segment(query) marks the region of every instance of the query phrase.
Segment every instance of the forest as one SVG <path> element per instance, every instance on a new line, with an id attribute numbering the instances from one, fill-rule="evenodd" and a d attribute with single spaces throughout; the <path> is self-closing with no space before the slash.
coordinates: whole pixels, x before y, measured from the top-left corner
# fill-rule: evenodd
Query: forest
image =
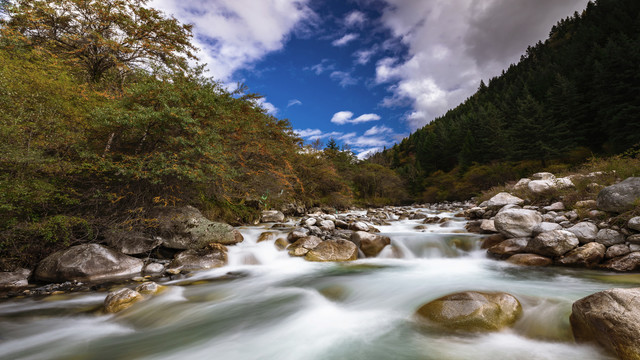
<path id="1" fill-rule="evenodd" d="M 551 29 L 548 39 L 527 48 L 517 64 L 513 64 L 500 75 L 480 84 L 477 92 L 463 103 L 415 132 L 393 147 L 370 158 L 370 162 L 390 167 L 407 181 L 407 190 L 415 201 L 463 200 L 475 195 L 481 190 L 513 180 L 543 169 L 558 171 L 577 165 L 594 156 L 610 156 L 628 152 L 636 155 L 640 143 L 640 2 L 633 0 L 600 0 L 589 3 L 584 11 L 562 20 Z"/>

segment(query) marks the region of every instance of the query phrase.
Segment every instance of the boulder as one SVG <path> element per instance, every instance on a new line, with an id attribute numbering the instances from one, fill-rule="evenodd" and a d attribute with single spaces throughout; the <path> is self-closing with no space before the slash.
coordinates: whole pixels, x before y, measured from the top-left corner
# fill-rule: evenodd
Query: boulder
<path id="1" fill-rule="evenodd" d="M 631 244 L 640 244 L 640 234 L 635 234 L 633 235 L 629 235 L 631 236 L 627 237 L 626 241 L 630 243 Z"/>
<path id="2" fill-rule="evenodd" d="M 260 221 L 263 223 L 274 222 L 283 222 L 285 218 L 285 216 L 281 211 L 275 210 L 264 210 L 262 212 Z"/>
<path id="3" fill-rule="evenodd" d="M 130 307 L 135 303 L 140 301 L 144 299 L 142 295 L 138 292 L 127 288 L 123 288 L 118 290 L 110 292 L 105 299 L 104 304 L 104 308 L 107 313 L 116 313 L 126 309 Z"/>
<path id="4" fill-rule="evenodd" d="M 165 268 L 163 264 L 159 263 L 148 263 L 144 268 L 144 273 L 147 274 L 159 274 L 163 272 Z"/>
<path id="5" fill-rule="evenodd" d="M 615 354 L 621 359 L 640 359 L 640 343 L 639 339 L 640 329 L 640 288 L 620 289 L 619 287 L 592 294 L 573 303 L 570 321 L 575 340 L 579 342 L 596 342 Z"/>
<path id="6" fill-rule="evenodd" d="M 552 264 L 552 260 L 549 258 L 535 254 L 525 253 L 520 254 L 516 254 L 510 257 L 506 261 L 515 265 L 532 266 L 547 266 Z"/>
<path id="7" fill-rule="evenodd" d="M 640 231 L 640 216 L 639 216 L 629 219 L 627 226 L 628 228 L 633 230 Z"/>
<path id="8" fill-rule="evenodd" d="M 62 282 L 75 280 L 80 281 L 91 281 L 120 278 L 132 276 L 140 274 L 144 264 L 142 260 L 120 253 L 101 245 L 95 244 L 85 244 L 75 246 L 62 250 L 50 255 L 40 262 L 36 268 L 34 276 L 37 280 L 55 282 Z"/>
<path id="9" fill-rule="evenodd" d="M 556 179 L 555 175 L 549 172 L 539 172 L 534 174 L 530 177 L 534 180 L 554 180 Z"/>
<path id="10" fill-rule="evenodd" d="M 166 287 L 158 284 L 152 281 L 147 281 L 137 286 L 135 290 L 136 291 L 141 294 L 154 295 L 159 293 L 165 289 Z"/>
<path id="11" fill-rule="evenodd" d="M 533 180 L 527 184 L 528 189 L 533 193 L 536 194 L 543 194 L 552 190 L 556 188 L 555 180 Z"/>
<path id="12" fill-rule="evenodd" d="M 386 236 L 383 236 L 360 231 L 352 232 L 351 241 L 358 246 L 366 257 L 375 257 L 382 251 L 384 247 L 390 244 L 390 238 Z"/>
<path id="13" fill-rule="evenodd" d="M 590 222 L 580 222 L 571 227 L 566 229 L 568 231 L 573 233 L 579 239 L 580 243 L 586 243 L 595 241 L 597 234 L 599 230 L 597 226 Z"/>
<path id="14" fill-rule="evenodd" d="M 277 237 L 278 234 L 275 232 L 271 232 L 267 231 L 269 232 L 264 232 L 259 235 L 257 240 L 258 244 L 259 242 L 268 241 L 274 241 Z"/>
<path id="15" fill-rule="evenodd" d="M 523 253 L 527 247 L 530 240 L 530 238 L 511 238 L 489 248 L 487 252 L 499 258 L 504 258 L 519 253 Z"/>
<path id="16" fill-rule="evenodd" d="M 303 256 L 307 254 L 311 250 L 318 246 L 323 240 L 318 237 L 312 235 L 305 237 L 299 239 L 288 247 L 289 251 L 289 255 L 294 256 Z"/>
<path id="17" fill-rule="evenodd" d="M 362 222 L 354 222 L 349 225 L 349 229 L 355 231 L 365 231 L 365 232 L 369 231 L 369 227 L 366 223 Z"/>
<path id="18" fill-rule="evenodd" d="M 632 209 L 640 196 L 640 177 L 630 177 L 619 183 L 606 187 L 599 192 L 597 198 L 597 205 L 598 209 L 609 212 L 621 213 Z"/>
<path id="19" fill-rule="evenodd" d="M 16 288 L 28 286 L 28 279 L 31 274 L 30 270 L 22 268 L 11 272 L 0 272 L 0 289 Z"/>
<path id="20" fill-rule="evenodd" d="M 563 202 L 556 202 L 548 206 L 543 207 L 543 210 L 548 211 L 561 211 L 565 209 L 565 206 Z"/>
<path id="21" fill-rule="evenodd" d="M 278 250 L 285 250 L 290 244 L 288 240 L 284 238 L 280 237 L 275 240 L 274 245 Z"/>
<path id="22" fill-rule="evenodd" d="M 529 182 L 531 182 L 531 179 L 527 178 L 522 178 L 514 185 L 514 189 L 520 190 L 521 189 L 526 189 Z"/>
<path id="23" fill-rule="evenodd" d="M 481 249 L 487 249 L 500 243 L 506 240 L 506 238 L 501 234 L 494 234 L 485 238 L 484 239 L 481 245 Z"/>
<path id="24" fill-rule="evenodd" d="M 221 267 L 227 264 L 227 250 L 225 246 L 217 243 L 213 243 L 203 249 L 192 249 L 186 250 L 175 255 L 173 261 L 168 265 L 168 269 L 173 271 L 180 270 L 180 272 L 187 271 L 201 270 Z"/>
<path id="25" fill-rule="evenodd" d="M 287 235 L 287 239 L 289 243 L 293 243 L 299 239 L 308 236 L 310 232 L 308 229 L 304 228 L 296 228 Z"/>
<path id="26" fill-rule="evenodd" d="M 334 221 L 330 220 L 323 220 L 319 222 L 319 226 L 321 230 L 329 232 L 335 230 L 335 225 Z"/>
<path id="27" fill-rule="evenodd" d="M 493 233 L 498 232 L 496 228 L 495 229 L 495 224 L 494 220 L 485 219 L 484 221 L 483 219 L 480 225 L 480 229 L 485 233 Z"/>
<path id="28" fill-rule="evenodd" d="M 597 206 L 597 202 L 594 200 L 584 200 L 582 201 L 577 201 L 574 206 L 575 208 L 590 209 L 595 209 Z"/>
<path id="29" fill-rule="evenodd" d="M 530 241 L 527 247 L 528 252 L 550 257 L 555 257 L 560 256 L 575 248 L 579 245 L 579 239 L 572 233 L 565 230 L 555 230 L 543 233 L 538 235 Z"/>
<path id="30" fill-rule="evenodd" d="M 157 211 L 157 216 L 159 227 L 159 233 L 163 240 L 163 246 L 174 249 L 202 249 L 210 243 L 219 243 L 225 245 L 232 245 L 237 243 L 243 241 L 243 236 L 231 226 L 225 223 L 213 222 L 204 217 L 197 209 L 191 206 L 176 208 L 163 208 Z"/>
<path id="31" fill-rule="evenodd" d="M 629 254 L 624 256 L 611 259 L 602 265 L 601 268 L 614 271 L 623 272 L 634 271 L 640 269 L 640 252 L 633 252 Z"/>
<path id="32" fill-rule="evenodd" d="M 611 229 L 600 229 L 597 234 L 595 241 L 604 245 L 608 247 L 613 245 L 620 244 L 625 242 L 625 236 L 619 232 L 615 230 Z"/>
<path id="33" fill-rule="evenodd" d="M 571 266 L 586 267 L 589 268 L 594 267 L 602 261 L 604 257 L 606 248 L 604 245 L 596 242 L 591 242 L 570 251 L 555 261 L 560 265 Z"/>
<path id="34" fill-rule="evenodd" d="M 531 236 L 535 227 L 542 222 L 542 216 L 537 211 L 521 209 L 511 209 L 500 212 L 494 217 L 494 223 L 497 230 L 508 238 L 513 237 L 527 237 Z"/>
<path id="35" fill-rule="evenodd" d="M 492 198 L 488 200 L 486 206 L 490 209 L 497 210 L 501 208 L 506 205 L 524 205 L 524 200 L 510 194 L 506 192 L 502 192 L 492 197 Z"/>
<path id="36" fill-rule="evenodd" d="M 155 236 L 151 236 L 140 232 L 130 231 L 115 230 L 105 233 L 105 241 L 110 247 L 119 252 L 130 255 L 147 254 L 157 247 L 162 244 L 162 238 Z"/>
<path id="37" fill-rule="evenodd" d="M 518 300 L 512 295 L 505 293 L 490 293 L 470 291 L 448 295 L 432 301 L 420 307 L 416 313 L 418 319 L 424 321 L 430 325 L 436 325 L 449 330 L 469 332 L 497 331 L 510 326 L 518 319 L 522 312 L 522 308 Z"/>
<path id="38" fill-rule="evenodd" d="M 623 244 L 618 244 L 611 246 L 606 250 L 605 257 L 607 259 L 615 258 L 629 254 L 631 251 L 629 245 Z"/>
<path id="39" fill-rule="evenodd" d="M 320 262 L 333 261 L 349 261 L 357 259 L 358 249 L 354 243 L 350 241 L 340 239 L 338 240 L 330 240 L 322 242 L 316 247 L 305 255 L 305 259 L 309 261 L 316 261 Z"/>

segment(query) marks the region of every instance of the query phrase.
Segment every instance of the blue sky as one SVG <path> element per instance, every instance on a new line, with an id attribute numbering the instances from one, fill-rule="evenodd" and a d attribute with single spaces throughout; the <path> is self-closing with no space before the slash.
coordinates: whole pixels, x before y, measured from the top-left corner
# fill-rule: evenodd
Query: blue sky
<path id="1" fill-rule="evenodd" d="M 276 117 L 289 119 L 293 127 L 306 141 L 335 139 L 338 143 L 348 145 L 360 158 L 389 146 L 457 105 L 476 91 L 481 79 L 488 80 L 519 59 L 526 47 L 546 38 L 552 25 L 562 18 L 584 9 L 588 0 L 153 0 L 150 5 L 194 26 L 194 39 L 202 62 L 207 63 L 209 75 L 232 87 L 239 82 L 248 86 L 250 91 L 264 95 L 261 105 Z"/>

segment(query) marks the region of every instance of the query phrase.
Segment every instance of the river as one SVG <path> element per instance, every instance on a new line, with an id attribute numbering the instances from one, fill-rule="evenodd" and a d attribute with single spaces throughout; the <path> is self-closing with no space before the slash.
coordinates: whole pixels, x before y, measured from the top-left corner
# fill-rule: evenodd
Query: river
<path id="1" fill-rule="evenodd" d="M 99 310 L 107 293 L 102 292 L 56 295 L 41 299 L 11 299 L 0 303 L 0 359 L 274 359 L 282 360 L 321 359 L 477 359 L 611 359 L 594 346 L 574 344 L 568 322 L 572 302 L 587 295 L 616 286 L 632 287 L 637 280 L 600 272 L 553 267 L 541 268 L 522 267 L 486 258 L 485 251 L 479 249 L 479 235 L 463 233 L 464 222 L 449 212 L 423 211 L 449 219 L 447 226 L 429 225 L 423 230 L 414 230 L 421 220 L 405 220 L 377 227 L 393 241 L 377 258 L 345 263 L 312 263 L 277 250 L 271 242 L 256 242 L 264 227 L 241 227 L 245 241 L 229 249 L 229 266 L 197 273 L 186 279 L 160 281 L 167 290 L 116 315 L 106 315 Z M 525 311 L 512 329 L 490 334 L 454 334 L 425 329 L 414 321 L 413 314 L 422 304 L 444 295 L 463 290 L 506 291 L 518 297 Z"/>

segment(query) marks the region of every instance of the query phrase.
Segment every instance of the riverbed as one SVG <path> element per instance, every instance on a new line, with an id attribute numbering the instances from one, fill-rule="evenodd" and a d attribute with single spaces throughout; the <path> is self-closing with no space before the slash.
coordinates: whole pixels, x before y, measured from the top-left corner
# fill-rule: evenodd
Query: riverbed
<path id="1" fill-rule="evenodd" d="M 229 266 L 198 272 L 187 278 L 159 280 L 167 290 L 120 313 L 106 315 L 100 309 L 107 293 L 101 292 L 56 295 L 45 298 L 10 299 L 0 303 L 0 359 L 292 359 L 385 359 L 613 359 L 597 347 L 573 343 L 568 319 L 574 301 L 590 294 L 614 287 L 638 287 L 637 278 L 580 269 L 523 267 L 487 258 L 480 246 L 481 236 L 464 232 L 464 220 L 454 217 L 453 213 L 421 209 L 430 215 L 449 219 L 443 224 L 430 224 L 418 230 L 423 220 L 394 221 L 388 226 L 378 226 L 382 234 L 391 237 L 391 244 L 376 258 L 344 263 L 312 263 L 278 250 L 272 242 L 257 242 L 258 237 L 269 225 L 239 228 L 246 240 L 229 248 Z M 523 315 L 510 330 L 486 334 L 449 333 L 423 327 L 412 315 L 421 305 L 444 295 L 464 290 L 503 291 L 516 296 L 523 306 Z"/>

